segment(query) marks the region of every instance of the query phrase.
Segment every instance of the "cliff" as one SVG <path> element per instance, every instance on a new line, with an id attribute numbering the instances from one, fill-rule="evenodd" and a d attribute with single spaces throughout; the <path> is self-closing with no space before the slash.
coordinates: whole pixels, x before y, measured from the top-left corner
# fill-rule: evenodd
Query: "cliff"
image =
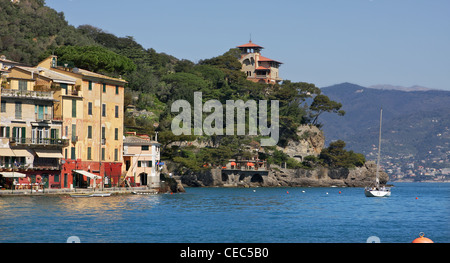
<path id="1" fill-rule="evenodd" d="M 186 186 L 203 187 L 201 186 L 214 187 L 281 187 L 285 186 L 296 187 L 302 187 L 306 186 L 317 187 L 329 187 L 333 186 L 344 187 L 363 187 L 371 185 L 375 182 L 376 172 L 376 164 L 370 160 L 360 167 L 350 168 L 328 168 L 323 166 L 319 166 L 309 169 L 288 169 L 272 164 L 268 170 L 244 170 L 222 169 L 218 168 L 196 172 L 190 172 L 183 174 L 180 178 L 181 182 Z M 278 150 L 301 162 L 307 156 L 318 156 L 324 147 L 325 139 L 323 132 L 314 126 L 304 125 L 298 128 L 297 133 L 299 140 L 295 141 L 289 140 L 286 147 L 277 147 Z M 389 179 L 388 175 L 384 172 L 380 170 L 380 183 L 385 184 Z"/>

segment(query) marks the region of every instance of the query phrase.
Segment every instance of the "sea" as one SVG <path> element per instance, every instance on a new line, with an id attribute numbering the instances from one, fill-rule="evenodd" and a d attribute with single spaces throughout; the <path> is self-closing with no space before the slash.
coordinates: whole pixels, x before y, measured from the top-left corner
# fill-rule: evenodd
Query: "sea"
<path id="1" fill-rule="evenodd" d="M 363 243 L 375 241 L 382 243 L 410 243 L 422 233 L 436 243 L 450 243 L 450 183 L 394 183 L 391 197 L 383 198 L 371 198 L 365 197 L 363 188 L 315 188 L 307 187 L 285 188 L 186 188 L 186 193 L 173 193 L 150 195 L 118 195 L 107 197 L 76 198 L 68 196 L 0 196 L 0 243 L 65 243 L 74 239 L 82 243 L 262 243 Z"/>

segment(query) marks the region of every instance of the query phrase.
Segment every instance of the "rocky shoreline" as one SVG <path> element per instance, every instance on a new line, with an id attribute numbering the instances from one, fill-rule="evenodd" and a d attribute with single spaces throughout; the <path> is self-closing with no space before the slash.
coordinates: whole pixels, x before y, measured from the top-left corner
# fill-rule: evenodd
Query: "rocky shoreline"
<path id="1" fill-rule="evenodd" d="M 334 187 L 363 187 L 368 186 L 374 183 L 376 175 L 376 163 L 369 161 L 363 167 L 347 168 L 336 168 L 332 169 L 324 167 L 318 167 L 314 169 L 282 169 L 278 167 L 271 167 L 268 171 L 252 172 L 242 171 L 238 170 L 225 172 L 217 168 L 195 173 L 190 173 L 177 177 L 178 181 L 185 187 Z M 384 172 L 380 170 L 380 184 L 386 184 L 389 179 L 388 175 Z"/>

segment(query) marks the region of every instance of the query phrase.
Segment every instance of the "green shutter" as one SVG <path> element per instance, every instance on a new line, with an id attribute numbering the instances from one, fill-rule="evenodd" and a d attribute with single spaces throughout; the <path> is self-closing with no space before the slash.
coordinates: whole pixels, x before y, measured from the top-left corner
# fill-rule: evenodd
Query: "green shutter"
<path id="1" fill-rule="evenodd" d="M 25 143 L 26 141 L 26 127 L 22 127 L 22 143 Z"/>
<path id="2" fill-rule="evenodd" d="M 76 117 L 76 112 L 77 110 L 76 105 L 76 101 L 74 98 L 72 101 L 72 117 Z"/>

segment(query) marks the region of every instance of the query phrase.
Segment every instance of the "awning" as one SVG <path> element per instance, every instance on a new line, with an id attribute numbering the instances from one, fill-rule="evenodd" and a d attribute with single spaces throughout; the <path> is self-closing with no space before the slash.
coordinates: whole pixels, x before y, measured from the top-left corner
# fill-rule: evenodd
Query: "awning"
<path id="1" fill-rule="evenodd" d="M 232 161 L 230 164 L 230 165 L 235 166 L 236 166 L 236 162 Z"/>
<path id="2" fill-rule="evenodd" d="M 0 172 L 0 175 L 4 177 L 5 178 L 22 178 L 26 177 L 26 175 L 22 173 L 16 172 Z"/>
<path id="3" fill-rule="evenodd" d="M 63 156 L 60 150 L 56 150 L 42 149 L 36 149 L 35 151 L 38 157 L 43 158 L 63 158 Z"/>
<path id="4" fill-rule="evenodd" d="M 248 162 L 247 165 L 248 166 L 255 166 L 255 164 L 253 163 Z"/>
<path id="5" fill-rule="evenodd" d="M 0 148 L 0 156 L 14 156 L 14 155 L 13 151 L 9 148 Z"/>
<path id="6" fill-rule="evenodd" d="M 13 150 L 14 156 L 19 157 L 25 157 L 32 156 L 32 155 L 28 150 L 24 149 L 15 149 Z"/>
<path id="7" fill-rule="evenodd" d="M 83 170 L 73 170 L 73 172 L 80 174 L 81 174 L 88 177 L 92 179 L 98 179 L 102 177 L 99 176 Z"/>

